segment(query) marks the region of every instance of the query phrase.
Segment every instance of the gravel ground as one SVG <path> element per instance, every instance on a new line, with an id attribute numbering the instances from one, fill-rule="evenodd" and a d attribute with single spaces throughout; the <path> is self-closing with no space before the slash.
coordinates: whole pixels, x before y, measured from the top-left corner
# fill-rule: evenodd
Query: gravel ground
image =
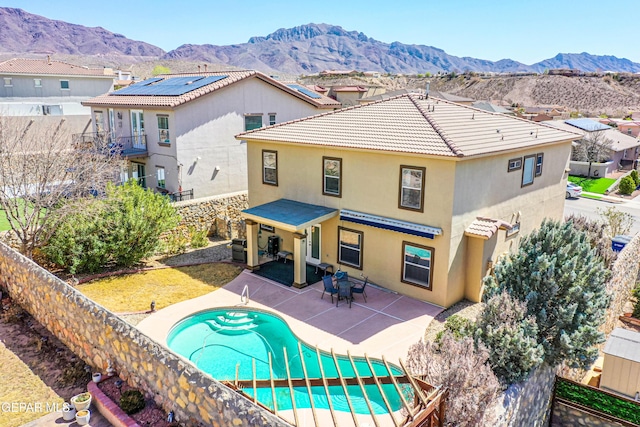
<path id="1" fill-rule="evenodd" d="M 205 248 L 193 249 L 181 254 L 154 258 L 147 263 L 150 266 L 178 266 L 202 263 L 219 262 L 217 261 L 231 260 L 231 255 L 230 240 L 215 239 L 211 239 L 209 246 Z"/>

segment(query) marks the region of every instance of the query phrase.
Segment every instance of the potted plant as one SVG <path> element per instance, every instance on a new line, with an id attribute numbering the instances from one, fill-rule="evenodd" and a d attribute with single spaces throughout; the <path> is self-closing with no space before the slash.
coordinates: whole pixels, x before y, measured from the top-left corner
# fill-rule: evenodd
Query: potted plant
<path id="1" fill-rule="evenodd" d="M 71 403 L 78 412 L 88 409 L 91 403 L 91 395 L 89 392 L 85 392 L 78 395 L 74 396 L 70 399 Z"/>
<path id="2" fill-rule="evenodd" d="M 102 377 L 101 373 L 97 372 L 92 374 L 92 379 L 94 383 L 98 383 L 100 382 Z"/>
<path id="3" fill-rule="evenodd" d="M 76 413 L 75 409 L 72 405 L 65 402 L 62 409 L 63 419 L 66 421 L 73 421 L 75 417 Z"/>
<path id="4" fill-rule="evenodd" d="M 88 409 L 84 409 L 77 412 L 75 418 L 78 425 L 88 425 L 90 418 L 90 412 Z"/>

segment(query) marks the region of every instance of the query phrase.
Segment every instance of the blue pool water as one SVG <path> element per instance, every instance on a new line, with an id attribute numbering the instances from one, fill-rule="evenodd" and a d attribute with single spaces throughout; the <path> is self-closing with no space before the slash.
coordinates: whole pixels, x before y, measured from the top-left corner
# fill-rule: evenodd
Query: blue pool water
<path id="1" fill-rule="evenodd" d="M 304 378 L 298 343 L 300 342 L 308 378 L 322 378 L 315 348 L 298 339 L 282 319 L 267 312 L 238 308 L 227 308 L 201 312 L 185 319 L 175 325 L 169 333 L 167 340 L 169 348 L 193 362 L 198 368 L 219 380 L 233 380 L 239 363 L 239 380 L 253 380 L 252 358 L 256 361 L 256 379 L 269 379 L 269 353 L 271 353 L 274 378 L 287 379 L 283 348 L 287 351 L 291 378 Z M 377 415 L 388 412 L 377 385 L 366 385 L 366 396 Z M 368 414 L 369 411 L 360 386 L 347 386 L 349 397 L 356 413 Z M 328 388 L 334 410 L 350 411 L 342 386 L 334 386 Z M 332 354 L 320 351 L 320 360 L 326 378 L 339 377 Z M 277 410 L 291 409 L 290 389 L 286 388 L 276 388 Z M 394 386 L 390 384 L 381 387 L 394 411 L 400 409 L 402 402 Z M 294 387 L 294 396 L 297 408 L 310 408 L 309 395 L 306 387 Z M 344 378 L 355 378 L 355 372 L 347 356 L 336 356 L 340 372 Z M 329 408 L 324 387 L 311 387 L 315 408 Z M 399 368 L 391 367 L 391 374 L 381 360 L 370 359 L 377 376 L 397 375 L 403 373 Z M 273 408 L 273 396 L 270 388 L 257 388 L 257 399 L 266 406 Z M 354 363 L 359 376 L 372 376 L 371 370 L 365 359 L 353 357 Z M 400 385 L 406 397 L 411 397 L 411 392 L 406 386 Z M 244 388 L 245 393 L 253 395 L 253 388 Z"/>

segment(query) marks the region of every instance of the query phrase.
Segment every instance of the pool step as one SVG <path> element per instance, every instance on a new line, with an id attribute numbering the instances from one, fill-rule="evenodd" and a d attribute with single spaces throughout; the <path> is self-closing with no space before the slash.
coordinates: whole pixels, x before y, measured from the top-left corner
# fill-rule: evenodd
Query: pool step
<path id="1" fill-rule="evenodd" d="M 206 321 L 212 330 L 213 330 L 220 334 L 227 335 L 237 335 L 246 333 L 251 330 L 259 326 L 251 321 L 254 319 L 248 319 L 242 322 L 234 321 L 226 321 L 217 317 L 216 319 L 211 319 Z"/>

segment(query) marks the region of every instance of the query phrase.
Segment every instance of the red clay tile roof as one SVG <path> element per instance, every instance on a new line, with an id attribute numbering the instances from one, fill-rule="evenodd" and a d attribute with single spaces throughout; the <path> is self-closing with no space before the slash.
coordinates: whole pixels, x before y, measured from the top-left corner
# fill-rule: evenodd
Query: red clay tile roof
<path id="1" fill-rule="evenodd" d="M 471 223 L 466 229 L 464 234 L 471 237 L 476 237 L 484 239 L 488 239 L 492 237 L 500 228 L 506 229 L 510 229 L 512 228 L 511 224 L 501 220 L 492 219 L 488 218 L 483 218 L 479 217 Z"/>
<path id="2" fill-rule="evenodd" d="M 98 76 L 114 78 L 113 70 L 104 68 L 90 68 L 71 64 L 59 61 L 43 59 L 27 59 L 15 58 L 0 63 L 0 73 L 5 74 L 51 75 L 72 76 Z"/>
<path id="3" fill-rule="evenodd" d="M 83 106 L 120 106 L 143 107 L 168 107 L 173 108 L 212 92 L 249 78 L 257 78 L 315 106 L 320 109 L 335 109 L 341 106 L 339 102 L 320 94 L 318 99 L 311 98 L 262 73 L 252 70 L 243 70 L 239 71 L 227 71 L 205 72 L 174 74 L 156 76 L 163 78 L 197 76 L 213 76 L 226 75 L 227 77 L 207 85 L 181 95 L 170 96 L 162 95 L 115 95 L 111 93 L 98 96 L 83 102 Z"/>
<path id="4" fill-rule="evenodd" d="M 325 146 L 442 156 L 456 158 L 490 154 L 576 140 L 582 138 L 579 133 L 562 130 L 546 125 L 498 113 L 493 113 L 467 106 L 434 98 L 409 94 L 309 117 L 237 134 L 236 139 L 252 141 L 281 142 L 305 145 Z"/>

